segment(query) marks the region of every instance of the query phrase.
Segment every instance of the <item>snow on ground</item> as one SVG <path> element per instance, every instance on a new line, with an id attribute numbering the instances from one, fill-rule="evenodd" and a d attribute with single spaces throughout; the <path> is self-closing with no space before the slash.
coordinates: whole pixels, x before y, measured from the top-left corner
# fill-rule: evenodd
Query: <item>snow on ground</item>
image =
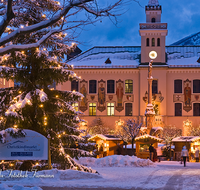
<path id="1" fill-rule="evenodd" d="M 125 155 L 127 156 L 117 155 L 111 155 L 113 156 L 108 156 L 103 158 L 95 159 L 97 158 L 87 157 L 82 157 L 78 160 L 79 164 L 80 164 L 91 167 L 120 167 L 129 166 L 134 167 L 134 166 L 138 167 L 143 166 L 148 166 L 153 165 L 153 162 L 148 159 L 141 159 L 135 156 L 131 156 Z"/>
<path id="2" fill-rule="evenodd" d="M 6 171 L 1 172 L 0 177 L 0 190 L 40 190 L 39 186 L 40 187 L 67 187 L 82 188 L 86 189 L 93 188 L 100 189 L 119 188 L 128 189 L 132 188 L 173 190 L 177 189 L 182 190 L 196 190 L 200 189 L 200 163 L 187 163 L 185 168 L 180 162 L 172 161 L 164 161 L 159 163 L 155 163 L 152 168 L 148 166 L 144 167 L 132 167 L 123 165 L 115 167 L 105 166 L 99 165 L 91 168 L 98 170 L 99 174 L 94 174 L 71 170 L 59 170 L 55 169 L 51 170 L 39 171 L 37 173 L 38 177 L 33 178 L 29 177 L 20 178 L 14 177 L 6 178 L 2 178 L 2 175 L 9 175 L 5 173 Z M 31 189 L 30 186 L 36 186 L 35 187 Z M 23 186 L 29 186 L 27 189 Z M 27 175 L 31 175 L 30 171 Z M 20 184 L 21 186 L 15 184 Z M 9 188 L 5 188 L 9 186 Z M 43 176 L 50 176 L 46 177 Z"/>

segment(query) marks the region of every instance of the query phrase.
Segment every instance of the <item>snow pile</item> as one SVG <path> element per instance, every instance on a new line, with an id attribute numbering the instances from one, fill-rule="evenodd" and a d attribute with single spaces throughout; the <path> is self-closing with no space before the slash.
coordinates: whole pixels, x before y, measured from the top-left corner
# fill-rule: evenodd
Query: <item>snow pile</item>
<path id="1" fill-rule="evenodd" d="M 134 167 L 147 166 L 153 165 L 153 162 L 148 159 L 141 159 L 135 156 L 131 156 L 125 155 L 127 156 L 117 155 L 111 155 L 113 156 L 109 156 L 102 158 L 98 159 L 90 157 L 82 157 L 77 161 L 81 164 L 86 166 L 95 167 L 119 167 L 130 166 Z"/>

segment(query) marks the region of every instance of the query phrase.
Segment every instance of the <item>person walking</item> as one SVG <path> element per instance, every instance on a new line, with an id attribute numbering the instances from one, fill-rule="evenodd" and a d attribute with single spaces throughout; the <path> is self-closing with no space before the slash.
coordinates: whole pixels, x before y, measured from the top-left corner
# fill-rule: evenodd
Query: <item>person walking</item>
<path id="1" fill-rule="evenodd" d="M 153 160 L 154 146 L 153 148 L 152 144 L 150 144 L 149 148 L 149 152 L 150 160 L 153 161 Z"/>
<path id="2" fill-rule="evenodd" d="M 187 146 L 183 146 L 181 153 L 181 157 L 183 158 L 184 163 L 184 167 L 186 167 L 186 158 L 189 156 L 188 151 L 186 147 Z"/>
<path id="3" fill-rule="evenodd" d="M 199 149 L 197 147 L 195 150 L 195 156 L 196 162 L 199 162 Z"/>

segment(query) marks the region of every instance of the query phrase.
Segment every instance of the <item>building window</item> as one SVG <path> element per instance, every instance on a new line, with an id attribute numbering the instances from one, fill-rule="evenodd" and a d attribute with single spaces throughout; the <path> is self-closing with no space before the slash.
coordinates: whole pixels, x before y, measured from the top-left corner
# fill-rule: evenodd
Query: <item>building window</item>
<path id="1" fill-rule="evenodd" d="M 158 94 L 158 81 L 157 80 L 153 80 L 152 83 L 152 94 Z"/>
<path id="2" fill-rule="evenodd" d="M 160 38 L 157 38 L 157 46 L 160 46 Z"/>
<path id="3" fill-rule="evenodd" d="M 114 93 L 114 85 L 115 81 L 113 80 L 108 80 L 107 83 L 107 93 Z"/>
<path id="4" fill-rule="evenodd" d="M 155 46 L 155 38 L 152 38 L 152 46 Z"/>
<path id="5" fill-rule="evenodd" d="M 96 103 L 89 103 L 89 116 L 96 116 Z"/>
<path id="6" fill-rule="evenodd" d="M 125 106 L 125 116 L 132 116 L 132 103 L 126 103 Z"/>
<path id="7" fill-rule="evenodd" d="M 89 93 L 96 93 L 96 85 L 97 81 L 95 80 L 90 80 L 89 83 Z"/>
<path id="8" fill-rule="evenodd" d="M 151 20 L 152 23 L 155 23 L 156 21 L 155 17 L 154 19 L 153 17 Z"/>
<path id="9" fill-rule="evenodd" d="M 149 47 L 149 38 L 147 38 L 146 41 L 146 46 Z"/>
<path id="10" fill-rule="evenodd" d="M 114 116 L 114 103 L 107 103 L 107 115 L 110 116 Z"/>
<path id="11" fill-rule="evenodd" d="M 78 91 L 78 81 L 74 80 L 72 81 L 71 82 L 71 91 L 76 90 L 74 91 Z"/>
<path id="12" fill-rule="evenodd" d="M 72 103 L 72 107 L 76 110 L 74 111 L 78 111 L 78 103 Z"/>
<path id="13" fill-rule="evenodd" d="M 200 116 L 200 103 L 194 103 L 193 107 L 194 105 L 193 110 L 193 116 Z"/>
<path id="14" fill-rule="evenodd" d="M 182 104 L 180 103 L 175 103 L 175 116 L 182 116 Z"/>
<path id="15" fill-rule="evenodd" d="M 125 93 L 133 93 L 133 80 L 125 80 Z"/>
<path id="16" fill-rule="evenodd" d="M 200 80 L 193 80 L 193 93 L 200 93 Z"/>
<path id="17" fill-rule="evenodd" d="M 174 80 L 174 93 L 182 93 L 182 80 Z"/>

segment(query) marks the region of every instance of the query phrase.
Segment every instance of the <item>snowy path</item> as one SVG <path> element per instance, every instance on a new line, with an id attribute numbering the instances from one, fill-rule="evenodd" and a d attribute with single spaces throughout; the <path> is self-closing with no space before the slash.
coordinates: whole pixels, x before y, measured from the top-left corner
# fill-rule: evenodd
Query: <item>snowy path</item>
<path id="1" fill-rule="evenodd" d="M 26 186 L 38 186 L 45 190 L 120 190 L 124 189 L 139 190 L 147 190 L 151 189 L 158 190 L 196 190 L 200 189 L 200 163 L 187 163 L 187 167 L 184 168 L 180 162 L 169 162 L 165 161 L 167 162 L 156 163 L 155 166 L 145 167 L 98 167 L 94 168 L 100 173 L 100 175 L 81 173 L 77 171 L 61 171 L 62 177 L 55 177 L 55 179 L 44 179 L 20 180 L 16 180 L 2 181 L 0 182 L 8 185 L 15 185 L 20 182 L 21 185 Z M 10 190 L 19 190 L 13 188 Z M 55 173 L 57 171 L 51 171 Z M 5 190 L 3 189 L 0 188 L 0 190 Z"/>

